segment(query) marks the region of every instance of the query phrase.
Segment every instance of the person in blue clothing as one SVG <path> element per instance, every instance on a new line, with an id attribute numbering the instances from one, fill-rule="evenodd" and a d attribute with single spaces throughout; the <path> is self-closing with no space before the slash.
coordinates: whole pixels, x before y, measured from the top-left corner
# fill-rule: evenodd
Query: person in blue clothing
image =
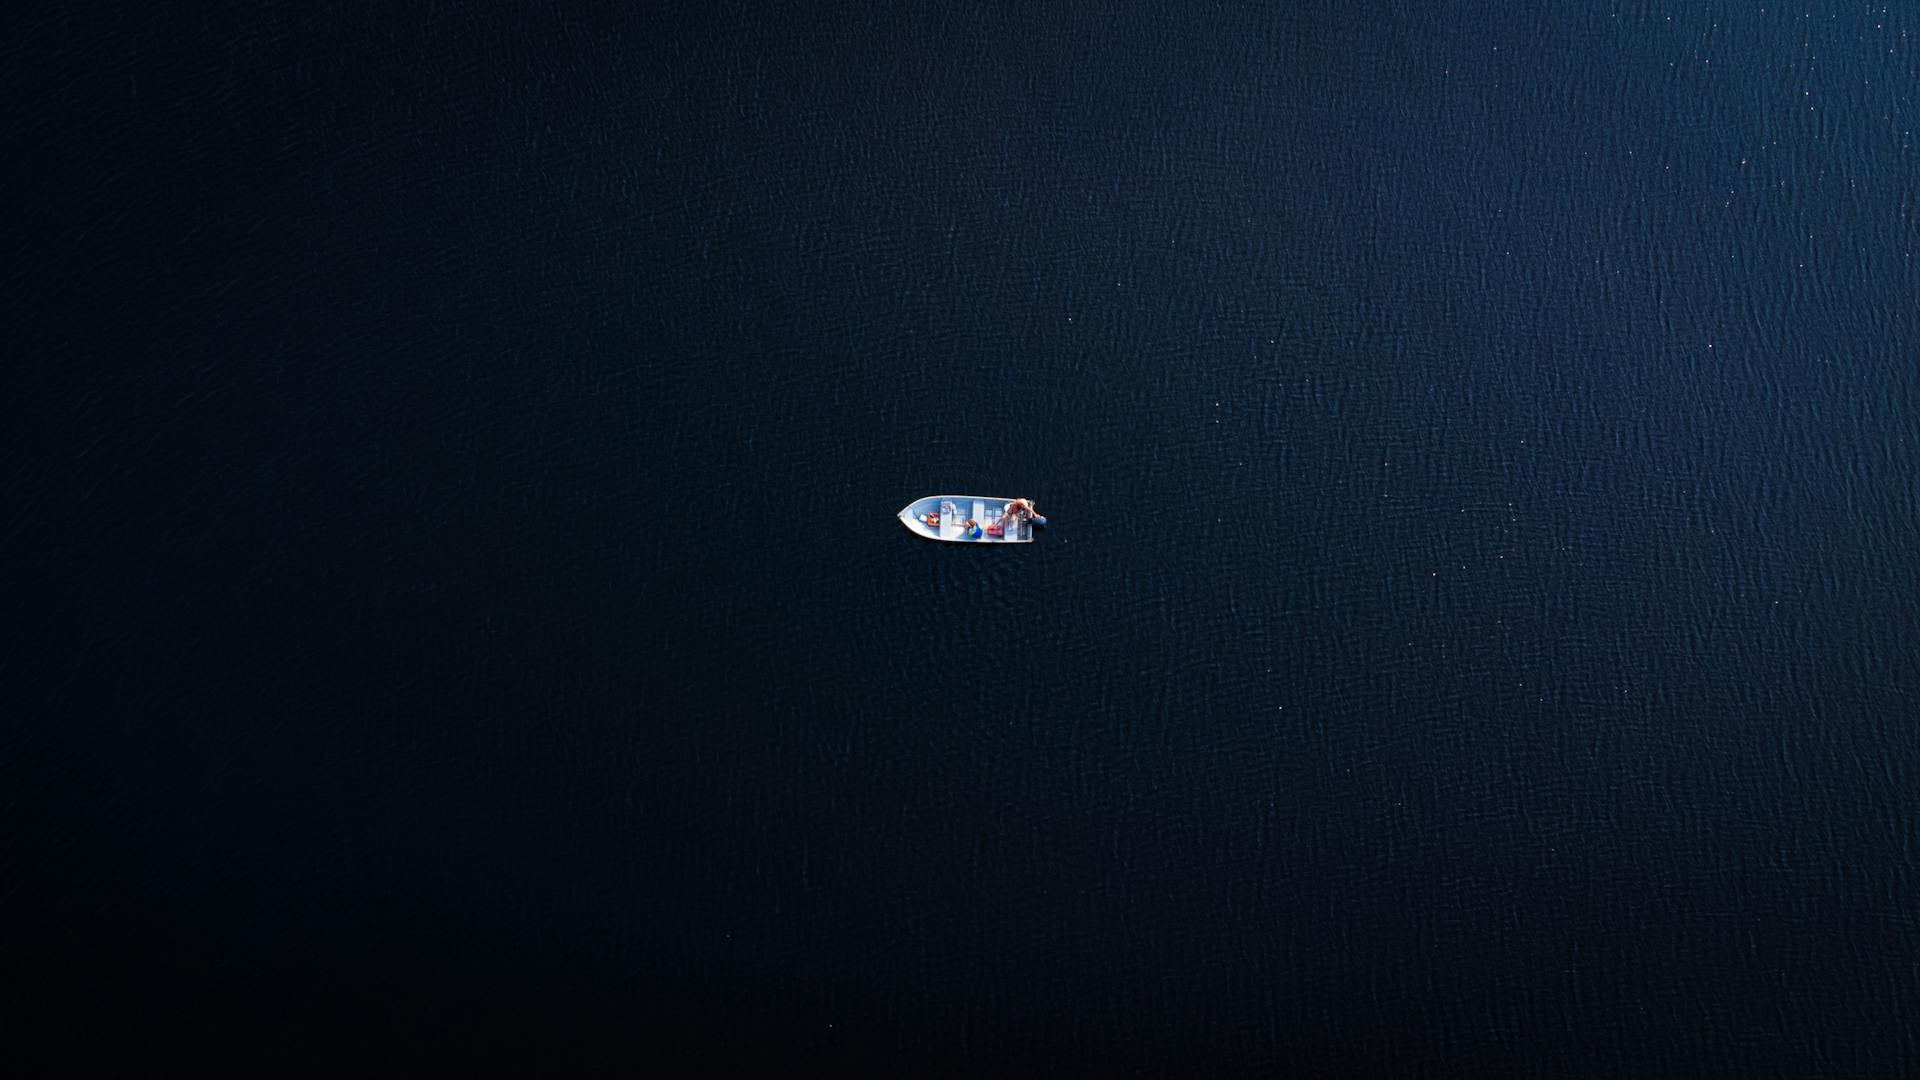
<path id="1" fill-rule="evenodd" d="M 975 519 L 970 517 L 966 520 L 965 527 L 965 534 L 968 539 L 973 540 L 981 539 L 982 531 Z"/>

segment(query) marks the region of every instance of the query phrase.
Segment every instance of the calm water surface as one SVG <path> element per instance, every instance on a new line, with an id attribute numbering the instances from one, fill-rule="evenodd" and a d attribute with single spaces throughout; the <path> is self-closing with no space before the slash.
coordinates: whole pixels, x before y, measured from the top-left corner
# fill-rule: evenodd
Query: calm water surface
<path id="1" fill-rule="evenodd" d="M 0 49 L 17 104 L 11 156 L 34 163 L 6 291 L 32 415 L 9 436 L 10 591 L 35 601 L 10 632 L 4 962 L 17 1000 L 78 1033 L 112 1020 L 160 1047 L 214 1056 L 231 1030 L 425 1070 L 471 1054 L 559 1070 L 678 1060 L 940 1072 L 1901 1076 L 1915 1071 L 1920 988 L 1920 360 L 1920 15 L 1902 6 L 1547 3 L 1363 13 L 1334 3 L 1138 13 L 1074 4 L 1024 14 L 923 3 L 837 11 L 577 6 L 505 17 L 460 10 L 49 13 Z M 892 517 L 910 499 L 944 490 L 1031 495 L 1054 525 L 1030 548 L 970 549 L 915 540 Z"/>

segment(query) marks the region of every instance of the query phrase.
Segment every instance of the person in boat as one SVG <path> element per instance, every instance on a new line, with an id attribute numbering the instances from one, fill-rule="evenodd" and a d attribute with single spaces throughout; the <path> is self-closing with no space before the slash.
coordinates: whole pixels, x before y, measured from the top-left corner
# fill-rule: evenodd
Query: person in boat
<path id="1" fill-rule="evenodd" d="M 965 523 L 965 535 L 970 539 L 977 540 L 981 538 L 982 532 L 979 526 L 974 518 L 969 517 Z"/>
<path id="2" fill-rule="evenodd" d="M 1016 498 L 1011 500 L 1006 504 L 1001 519 L 1002 523 L 1015 523 L 1023 517 L 1030 517 L 1034 515 L 1034 507 L 1030 500 L 1023 498 Z"/>

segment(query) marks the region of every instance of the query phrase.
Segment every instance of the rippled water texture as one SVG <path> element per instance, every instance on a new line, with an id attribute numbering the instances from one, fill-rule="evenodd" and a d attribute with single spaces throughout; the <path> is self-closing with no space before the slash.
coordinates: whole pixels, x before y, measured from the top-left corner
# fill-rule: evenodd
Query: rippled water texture
<path id="1" fill-rule="evenodd" d="M 1798 7 L 1579 3 L 1137 8 L 618 8 L 503 17 L 462 10 L 54 16 L 0 48 L 29 103 L 11 141 L 42 168 L 10 290 L 42 408 L 8 440 L 46 463 L 12 472 L 13 538 L 46 539 L 48 616 L 14 631 L 20 714 L 42 719 L 8 749 L 19 876 L 11 954 L 43 1002 L 125 994 L 184 1045 L 202 1018 L 432 1067 L 453 1052 L 556 1065 L 671 1059 L 990 1073 L 1901 1075 L 1915 1071 L 1920 673 L 1920 324 L 1920 15 L 1824 0 Z M 1031 496 L 1053 523 L 1035 545 L 975 549 L 914 538 L 893 517 L 912 498 L 952 491 Z"/>

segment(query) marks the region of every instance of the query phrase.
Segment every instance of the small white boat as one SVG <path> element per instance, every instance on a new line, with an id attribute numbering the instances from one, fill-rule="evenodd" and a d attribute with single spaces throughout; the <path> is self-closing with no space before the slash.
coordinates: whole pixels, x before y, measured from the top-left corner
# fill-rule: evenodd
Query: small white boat
<path id="1" fill-rule="evenodd" d="M 952 542 L 981 543 L 1025 543 L 1033 541 L 1033 526 L 1046 524 L 1046 518 L 1036 514 L 1021 514 L 1006 519 L 1005 513 L 1009 498 L 948 495 L 934 495 L 914 501 L 900 511 L 898 517 L 908 529 L 925 538 Z M 967 525 L 969 518 L 976 524 L 972 530 Z"/>

